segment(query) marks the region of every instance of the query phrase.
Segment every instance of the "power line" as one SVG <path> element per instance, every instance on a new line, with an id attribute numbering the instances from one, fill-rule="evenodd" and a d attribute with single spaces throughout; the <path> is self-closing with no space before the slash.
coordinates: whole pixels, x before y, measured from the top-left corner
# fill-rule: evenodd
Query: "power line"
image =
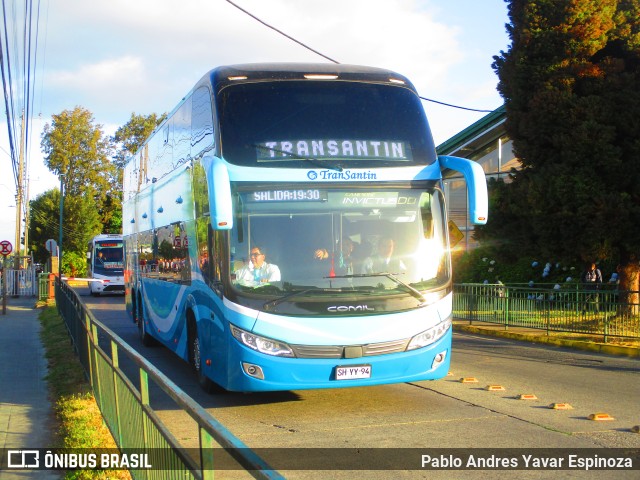
<path id="1" fill-rule="evenodd" d="M 292 41 L 298 44 L 316 54 L 336 64 L 341 63 L 327 56 L 303 43 L 262 20 L 248 11 L 244 9 L 230 0 L 225 0 L 230 4 L 247 15 L 251 17 L 260 23 L 273 30 Z"/>
<path id="2" fill-rule="evenodd" d="M 23 229 L 22 218 L 28 211 L 29 194 L 28 177 L 33 121 L 33 112 L 38 61 L 41 0 L 26 0 L 22 2 L 12 2 L 8 6 L 6 0 L 2 0 L 2 17 L 0 36 L 0 65 L 8 135 L 11 162 L 16 191 L 17 212 L 16 219 L 16 249 L 19 249 L 20 238 Z M 27 219 L 25 225 L 29 224 Z"/>
<path id="3" fill-rule="evenodd" d="M 336 64 L 340 64 L 340 62 L 314 49 L 309 46 L 266 22 L 230 0 L 225 0 L 231 5 L 265 26 L 273 30 L 279 34 L 296 43 L 308 50 Z M 419 95 L 419 98 L 426 101 L 454 108 L 483 113 L 490 113 L 494 110 L 475 109 L 467 107 L 464 107 L 424 97 Z"/>
<path id="4" fill-rule="evenodd" d="M 439 101 L 419 96 L 420 99 L 427 101 L 439 104 L 450 107 L 471 111 L 485 113 L 492 113 L 493 111 L 494 110 L 475 109 L 467 107 L 464 107 Z"/>

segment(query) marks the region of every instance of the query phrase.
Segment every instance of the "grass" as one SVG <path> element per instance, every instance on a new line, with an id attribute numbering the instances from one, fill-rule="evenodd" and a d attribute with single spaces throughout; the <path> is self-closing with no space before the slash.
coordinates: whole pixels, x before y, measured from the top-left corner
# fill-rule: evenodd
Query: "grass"
<path id="1" fill-rule="evenodd" d="M 55 410 L 57 428 L 54 447 L 69 449 L 113 449 L 117 446 L 105 424 L 81 365 L 75 353 L 65 326 L 55 307 L 49 304 L 45 306 L 40 315 L 42 341 L 45 348 L 48 365 L 48 373 L 47 378 L 50 398 Z M 131 479 L 130 473 L 125 470 L 73 470 L 65 474 L 65 479 Z"/>

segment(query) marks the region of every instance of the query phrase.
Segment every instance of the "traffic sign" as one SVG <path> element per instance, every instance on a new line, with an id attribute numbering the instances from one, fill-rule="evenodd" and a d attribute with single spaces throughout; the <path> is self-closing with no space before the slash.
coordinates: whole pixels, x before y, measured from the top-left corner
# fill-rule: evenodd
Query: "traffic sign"
<path id="1" fill-rule="evenodd" d="M 57 246 L 57 242 L 53 239 L 48 239 L 45 244 L 45 247 L 47 251 L 53 254 L 56 252 Z"/>
<path id="2" fill-rule="evenodd" d="M 0 255 L 1 253 L 4 257 L 5 256 L 9 255 L 12 251 L 12 245 L 9 241 L 5 240 L 4 240 L 0 242 Z"/>
<path id="3" fill-rule="evenodd" d="M 449 234 L 450 242 L 450 246 L 452 247 L 458 243 L 464 238 L 464 234 L 460 230 L 453 220 L 449 220 L 448 225 Z"/>

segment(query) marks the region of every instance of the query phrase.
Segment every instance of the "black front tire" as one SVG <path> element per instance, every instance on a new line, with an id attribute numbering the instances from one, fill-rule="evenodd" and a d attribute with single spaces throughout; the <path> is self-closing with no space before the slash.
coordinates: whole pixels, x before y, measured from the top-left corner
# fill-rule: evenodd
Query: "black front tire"
<path id="1" fill-rule="evenodd" d="M 199 386 L 207 393 L 222 392 L 225 390 L 214 382 L 203 373 L 202 368 L 202 364 L 201 345 L 195 322 L 191 322 L 191 326 L 189 334 L 190 339 L 189 352 L 190 362 L 196 375 Z"/>

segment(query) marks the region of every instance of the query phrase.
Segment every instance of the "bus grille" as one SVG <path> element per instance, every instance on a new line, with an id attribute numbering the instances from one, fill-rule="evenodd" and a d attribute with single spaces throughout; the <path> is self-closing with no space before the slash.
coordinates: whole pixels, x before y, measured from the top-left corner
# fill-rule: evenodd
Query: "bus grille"
<path id="1" fill-rule="evenodd" d="M 293 352 L 297 358 L 317 358 L 315 359 L 345 358 L 344 353 L 346 346 L 326 346 L 320 345 L 316 346 L 310 345 L 292 345 Z M 401 352 L 405 351 L 410 339 L 402 339 L 391 341 L 364 345 L 360 346 L 362 349 L 362 356 L 368 356 L 381 355 Z"/>
<path id="2" fill-rule="evenodd" d="M 110 285 L 105 287 L 104 287 L 103 291 L 106 292 L 125 292 L 124 285 Z"/>

